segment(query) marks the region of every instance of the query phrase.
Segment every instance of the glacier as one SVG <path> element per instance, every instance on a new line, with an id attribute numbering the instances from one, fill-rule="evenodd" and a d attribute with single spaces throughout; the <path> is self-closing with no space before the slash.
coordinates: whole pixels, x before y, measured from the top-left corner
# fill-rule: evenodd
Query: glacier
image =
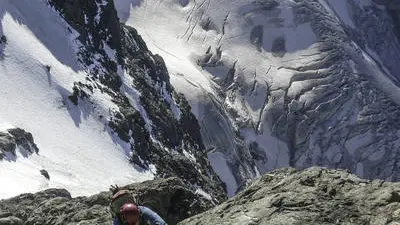
<path id="1" fill-rule="evenodd" d="M 232 196 L 238 190 L 250 179 L 273 169 L 285 166 L 291 166 L 302 169 L 315 165 L 348 169 L 365 178 L 379 178 L 389 180 L 400 180 L 399 148 L 400 120 L 398 70 L 400 54 L 396 1 L 321 0 L 262 0 L 256 1 L 206 0 L 170 1 L 148 0 L 116 0 L 115 3 L 121 22 L 136 28 L 148 45 L 149 49 L 163 57 L 171 77 L 171 84 L 187 98 L 201 126 L 201 133 L 213 168 L 228 187 L 228 195 Z"/>

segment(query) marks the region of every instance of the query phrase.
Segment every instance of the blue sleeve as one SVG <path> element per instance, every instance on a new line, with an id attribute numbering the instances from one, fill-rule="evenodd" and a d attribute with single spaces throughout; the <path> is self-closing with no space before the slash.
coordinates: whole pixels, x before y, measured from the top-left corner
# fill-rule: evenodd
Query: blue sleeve
<path id="1" fill-rule="evenodd" d="M 139 208 L 141 214 L 141 218 L 146 224 L 151 225 L 167 225 L 165 221 L 156 213 L 149 208 L 142 206 L 137 207 Z"/>
<path id="2" fill-rule="evenodd" d="M 113 221 L 112 225 L 120 225 L 118 221 L 118 219 L 114 218 Z"/>

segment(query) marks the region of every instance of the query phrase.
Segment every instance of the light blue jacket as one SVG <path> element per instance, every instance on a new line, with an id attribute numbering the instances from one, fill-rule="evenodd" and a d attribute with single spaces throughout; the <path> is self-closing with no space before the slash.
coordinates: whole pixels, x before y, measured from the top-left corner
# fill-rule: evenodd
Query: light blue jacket
<path id="1" fill-rule="evenodd" d="M 148 208 L 144 206 L 138 206 L 140 213 L 140 225 L 167 225 L 165 221 L 155 212 Z M 113 221 L 113 225 L 123 225 L 119 223 L 118 219 L 115 218 Z"/>

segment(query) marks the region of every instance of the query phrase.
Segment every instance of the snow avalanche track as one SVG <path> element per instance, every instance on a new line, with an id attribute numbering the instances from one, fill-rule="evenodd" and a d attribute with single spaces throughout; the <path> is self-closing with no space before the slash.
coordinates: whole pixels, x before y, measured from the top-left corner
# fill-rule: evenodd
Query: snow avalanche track
<path id="1" fill-rule="evenodd" d="M 97 117 L 96 111 L 101 109 L 83 105 L 75 106 L 66 99 L 71 93 L 73 83 L 85 79 L 86 74 L 78 68 L 76 52 L 80 44 L 75 39 L 77 34 L 69 29 L 60 16 L 41 0 L 1 0 L 0 5 L 0 36 L 5 35 L 8 43 L 2 48 L 0 43 L 0 122 L 2 130 L 13 127 L 19 127 L 31 132 L 39 149 L 39 153 L 26 158 L 19 154 L 16 162 L 4 160 L 0 162 L 0 198 L 4 198 L 25 192 L 32 192 L 48 188 L 67 188 L 74 196 L 92 194 L 101 190 L 105 190 L 112 184 L 124 184 L 146 180 L 154 178 L 151 171 L 139 172 L 130 164 L 123 146 L 111 136 L 106 127 Z M 50 180 L 45 179 L 40 173 L 41 168 L 47 170 L 50 175 Z M 113 107 L 107 99 L 103 99 L 104 106 Z M 46 68 L 47 64 L 51 67 L 50 72 Z"/>

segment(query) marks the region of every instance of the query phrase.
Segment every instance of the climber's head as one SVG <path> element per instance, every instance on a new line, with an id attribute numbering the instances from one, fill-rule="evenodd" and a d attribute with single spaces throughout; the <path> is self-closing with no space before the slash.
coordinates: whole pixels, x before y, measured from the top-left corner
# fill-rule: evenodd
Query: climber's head
<path id="1" fill-rule="evenodd" d="M 139 220 L 140 215 L 138 207 L 135 204 L 131 203 L 125 203 L 120 209 L 120 211 L 121 219 L 126 222 L 130 225 L 135 225 Z"/>

